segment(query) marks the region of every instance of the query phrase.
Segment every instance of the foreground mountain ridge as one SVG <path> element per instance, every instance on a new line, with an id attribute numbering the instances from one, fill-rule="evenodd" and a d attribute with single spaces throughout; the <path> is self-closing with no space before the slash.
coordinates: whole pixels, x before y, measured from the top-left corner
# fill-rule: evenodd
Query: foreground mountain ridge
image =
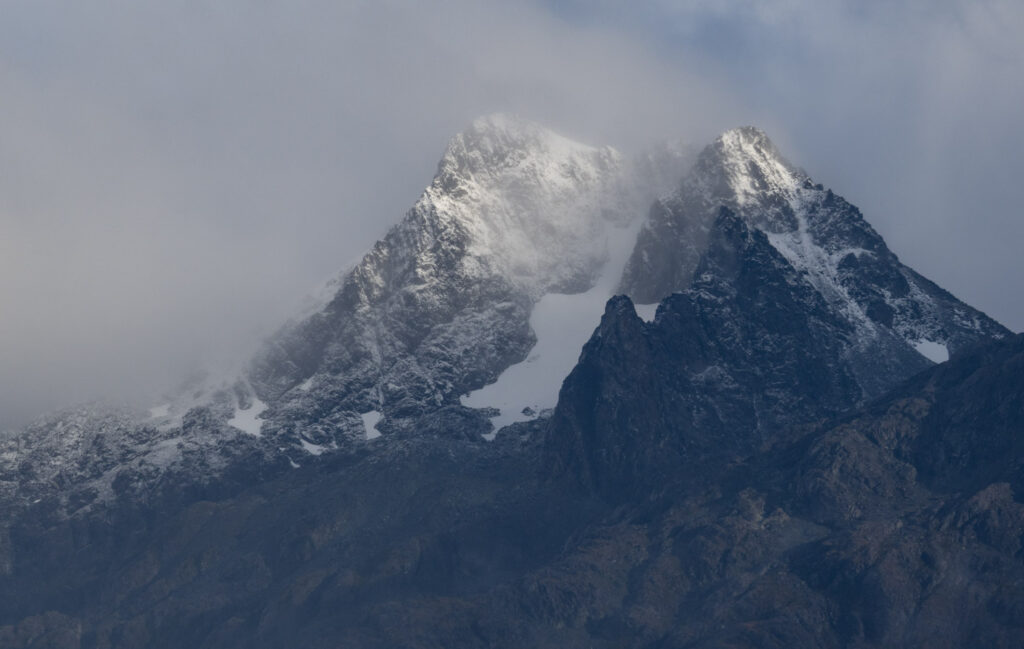
<path id="1" fill-rule="evenodd" d="M 604 456 L 621 474 L 646 473 L 642 494 L 607 501 L 568 473 L 536 472 L 550 446 L 568 432 L 562 423 L 530 422 L 486 445 L 466 439 L 419 437 L 379 453 L 341 453 L 228 496 L 184 505 L 120 509 L 79 522 L 54 520 L 41 510 L 19 519 L 12 535 L 21 560 L 0 581 L 0 642 L 17 647 L 521 647 L 903 647 L 1017 647 L 1024 622 L 1021 557 L 1024 552 L 1024 449 L 1019 425 L 1024 417 L 1024 334 L 976 347 L 916 376 L 866 407 L 792 434 L 765 451 L 685 455 L 665 482 L 659 457 Z M 611 301 L 605 322 L 589 344 L 606 346 L 599 362 L 607 370 L 637 371 L 630 348 L 645 329 L 626 298 Z M 659 328 L 673 327 L 671 312 L 696 324 L 672 305 L 668 298 Z M 691 429 L 698 447 L 722 431 Z M 693 388 L 678 384 L 665 389 L 687 399 Z M 575 371 L 562 393 L 577 391 L 581 377 Z M 606 396 L 621 406 L 637 393 Z M 57 557 L 64 557 L 60 571 L 46 569 Z"/>

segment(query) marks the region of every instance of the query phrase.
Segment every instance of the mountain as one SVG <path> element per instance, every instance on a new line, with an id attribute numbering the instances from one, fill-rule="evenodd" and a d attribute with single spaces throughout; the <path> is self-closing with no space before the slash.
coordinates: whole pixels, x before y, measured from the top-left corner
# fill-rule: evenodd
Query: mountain
<path id="1" fill-rule="evenodd" d="M 195 377 L 148 411 L 92 403 L 55 413 L 0 443 L 0 509 L 45 502 L 68 515 L 120 497 L 146 501 L 182 483 L 199 494 L 235 475 L 237 484 L 264 479 L 316 460 L 320 455 L 373 443 L 381 434 L 415 436 L 427 429 L 476 438 L 495 433 L 491 421 L 526 420 L 555 405 L 558 389 L 614 289 L 647 203 L 670 188 L 693 157 L 686 148 L 666 145 L 629 158 L 608 147 L 597 148 L 577 143 L 531 122 L 501 114 L 480 118 L 450 141 L 430 185 L 405 217 L 355 265 L 324 287 L 324 299 L 272 337 L 245 369 Z M 563 343 L 563 325 L 575 324 L 575 340 L 541 354 L 536 332 L 554 330 Z M 507 368 L 518 363 L 520 380 L 510 388 L 492 384 Z M 513 397 L 527 400 L 498 418 L 493 407 Z M 491 390 L 470 394 L 489 383 Z M 560 316 L 570 308 L 571 322 Z"/>
<path id="2" fill-rule="evenodd" d="M 676 145 L 633 157 L 577 143 L 522 119 L 494 114 L 451 139 L 431 184 L 406 216 L 356 264 L 327 285 L 323 300 L 279 330 L 244 370 L 194 379 L 149 411 L 91 405 L 53 414 L 0 444 L 0 647 L 619 647 L 763 647 L 1014 646 L 1024 626 L 1021 560 L 1024 536 L 1022 421 L 1024 340 L 902 265 L 857 209 L 792 166 L 757 128 L 729 130 L 695 157 Z"/>
<path id="3" fill-rule="evenodd" d="M 724 207 L 711 228 L 691 287 L 663 300 L 652 323 L 641 321 L 628 297 L 614 297 L 562 389 L 551 427 L 559 432 L 548 437 L 549 454 L 556 472 L 568 472 L 609 499 L 636 498 L 638 489 L 661 487 L 689 476 L 678 468 L 690 464 L 739 460 L 765 445 L 781 443 L 793 430 L 842 413 L 855 407 L 862 397 L 853 364 L 847 360 L 845 342 L 854 330 L 769 242 L 769 238 Z"/>
<path id="4" fill-rule="evenodd" d="M 358 436 L 362 431 L 361 413 L 382 413 L 384 430 L 403 427 L 403 423 L 440 407 L 458 407 L 459 397 L 494 381 L 508 367 L 524 360 L 537 339 L 528 322 L 534 305 L 548 293 L 582 293 L 592 288 L 609 259 L 609 240 L 626 234 L 654 190 L 635 186 L 624 158 L 612 149 L 583 146 L 522 120 L 499 115 L 481 119 L 451 140 L 432 183 L 402 222 L 385 236 L 361 262 L 340 280 L 338 290 L 320 311 L 279 333 L 254 362 L 249 376 L 256 393 L 273 406 L 264 416 L 271 430 L 283 428 L 314 443 L 336 446 L 343 441 L 324 435 L 308 417 L 329 418 L 334 429 Z"/>
<path id="5" fill-rule="evenodd" d="M 620 289 L 640 303 L 652 303 L 691 284 L 719 207 L 728 207 L 749 225 L 765 233 L 770 243 L 852 328 L 844 343 L 865 397 L 877 396 L 898 381 L 972 344 L 1006 335 L 1006 329 L 980 312 L 963 303 L 900 262 L 855 207 L 786 161 L 763 132 L 750 126 L 726 132 L 703 150 L 676 192 L 654 204 L 623 275 Z"/>

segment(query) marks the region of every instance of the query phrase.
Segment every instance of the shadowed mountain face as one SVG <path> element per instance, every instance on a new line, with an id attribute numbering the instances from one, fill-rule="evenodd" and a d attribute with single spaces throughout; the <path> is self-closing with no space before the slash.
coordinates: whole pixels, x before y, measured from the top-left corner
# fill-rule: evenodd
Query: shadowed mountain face
<path id="1" fill-rule="evenodd" d="M 551 425 L 562 434 L 548 436 L 550 461 L 611 499 L 636 496 L 637 489 L 664 487 L 666 481 L 685 480 L 689 475 L 676 469 L 688 463 L 738 460 L 764 445 L 780 442 L 791 430 L 852 409 L 862 397 L 854 372 L 843 351 L 854 331 L 769 243 L 767 237 L 724 208 L 712 227 L 692 287 L 661 302 L 654 323 L 642 322 L 627 297 L 613 299 L 573 373 L 566 379 Z M 923 370 L 927 361 L 909 356 Z"/>
<path id="2" fill-rule="evenodd" d="M 1020 583 L 1024 576 L 1024 506 L 1018 500 L 1024 457 L 1024 336 L 1013 336 L 928 370 L 867 407 L 802 433 L 790 428 L 770 450 L 744 451 L 750 445 L 733 440 L 730 453 L 709 452 L 699 446 L 728 436 L 667 421 L 640 439 L 661 448 L 699 448 L 691 454 L 607 453 L 583 486 L 574 475 L 538 473 L 537 468 L 563 437 L 578 439 L 562 417 L 517 426 L 490 444 L 425 436 L 375 453 L 340 454 L 224 498 L 186 505 L 122 506 L 76 520 L 56 519 L 39 509 L 20 519 L 10 535 L 17 561 L 0 582 L 3 646 L 64 647 L 522 647 L 696 646 L 775 647 L 1018 646 L 1024 620 Z M 609 321 L 626 316 L 627 303 L 615 300 L 588 350 L 603 344 L 602 369 L 631 372 L 632 353 L 612 354 L 610 348 L 632 349 L 645 330 L 627 325 L 608 338 Z M 594 457 L 616 441 L 626 449 L 637 430 L 624 428 L 619 439 L 583 440 L 580 447 Z M 642 476 L 643 493 L 595 498 L 589 489 L 631 485 L 630 475 Z M 588 388 L 577 370 L 566 383 L 563 400 Z M 692 386 L 680 382 L 675 397 L 686 401 Z M 694 439 L 687 445 L 670 439 L 683 431 Z M 605 399 L 640 399 L 638 391 Z"/>
<path id="3" fill-rule="evenodd" d="M 592 291 L 610 266 L 610 238 L 624 234 L 653 188 L 684 156 L 673 149 L 626 162 L 616 152 L 579 145 L 518 119 L 497 116 L 481 120 L 452 140 L 433 183 L 403 221 L 331 287 L 324 301 L 275 336 L 247 371 L 219 384 L 199 383 L 146 414 L 87 409 L 58 414 L 11 438 L 0 450 L 0 647 L 739 647 L 1016 647 L 1024 633 L 1024 341 L 903 266 L 853 207 L 787 163 L 756 128 L 731 130 L 702 152 L 673 195 L 654 204 L 619 283 L 639 304 L 661 301 L 653 321 L 642 320 L 629 296 L 613 297 L 560 391 L 554 412 L 506 427 L 489 443 L 494 412 L 462 406 L 460 396 L 534 360 L 537 305 L 558 294 Z M 954 355 L 938 366 L 937 349 Z"/>

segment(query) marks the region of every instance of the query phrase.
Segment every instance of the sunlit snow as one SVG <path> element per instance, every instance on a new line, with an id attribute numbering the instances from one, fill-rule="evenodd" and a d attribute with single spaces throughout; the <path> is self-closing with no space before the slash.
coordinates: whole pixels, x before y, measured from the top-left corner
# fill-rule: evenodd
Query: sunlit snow
<path id="1" fill-rule="evenodd" d="M 304 439 L 300 438 L 300 444 L 305 451 L 315 456 L 319 456 L 327 450 L 327 447 L 311 443 Z"/>
<path id="2" fill-rule="evenodd" d="M 259 417 L 266 409 L 266 404 L 261 401 L 254 395 L 252 395 L 250 406 L 246 409 L 236 409 L 234 416 L 226 422 L 231 426 L 248 434 L 259 437 L 261 433 L 262 422 Z"/>
<path id="3" fill-rule="evenodd" d="M 949 353 L 947 347 L 943 344 L 926 340 L 922 340 L 913 344 L 915 349 L 921 354 L 930 360 L 936 363 L 942 363 L 948 361 L 949 357 Z"/>

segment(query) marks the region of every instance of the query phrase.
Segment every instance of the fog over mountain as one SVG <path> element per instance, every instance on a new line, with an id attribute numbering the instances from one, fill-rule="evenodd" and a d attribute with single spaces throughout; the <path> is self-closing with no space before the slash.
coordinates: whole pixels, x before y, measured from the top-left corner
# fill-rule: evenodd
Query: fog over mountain
<path id="1" fill-rule="evenodd" d="M 435 4 L 301 2 L 280 6 L 230 2 L 142 7 L 132 3 L 8 2 L 0 32 L 0 427 L 15 426 L 51 408 L 104 395 L 132 398 L 165 388 L 198 365 L 235 362 L 301 307 L 301 297 L 357 257 L 403 216 L 432 177 L 447 139 L 478 116 L 498 110 L 525 116 L 586 143 L 633 152 L 667 137 L 701 146 L 727 127 L 756 123 L 820 181 L 857 202 L 899 258 L 1017 332 L 1024 326 L 1018 250 L 1024 231 L 1014 182 L 1023 170 L 1024 133 L 1016 114 L 1024 97 L 1024 10 L 1010 1 L 927 3 L 648 3 L 625 12 L 614 3 L 541 2 L 481 3 L 454 0 Z"/>

